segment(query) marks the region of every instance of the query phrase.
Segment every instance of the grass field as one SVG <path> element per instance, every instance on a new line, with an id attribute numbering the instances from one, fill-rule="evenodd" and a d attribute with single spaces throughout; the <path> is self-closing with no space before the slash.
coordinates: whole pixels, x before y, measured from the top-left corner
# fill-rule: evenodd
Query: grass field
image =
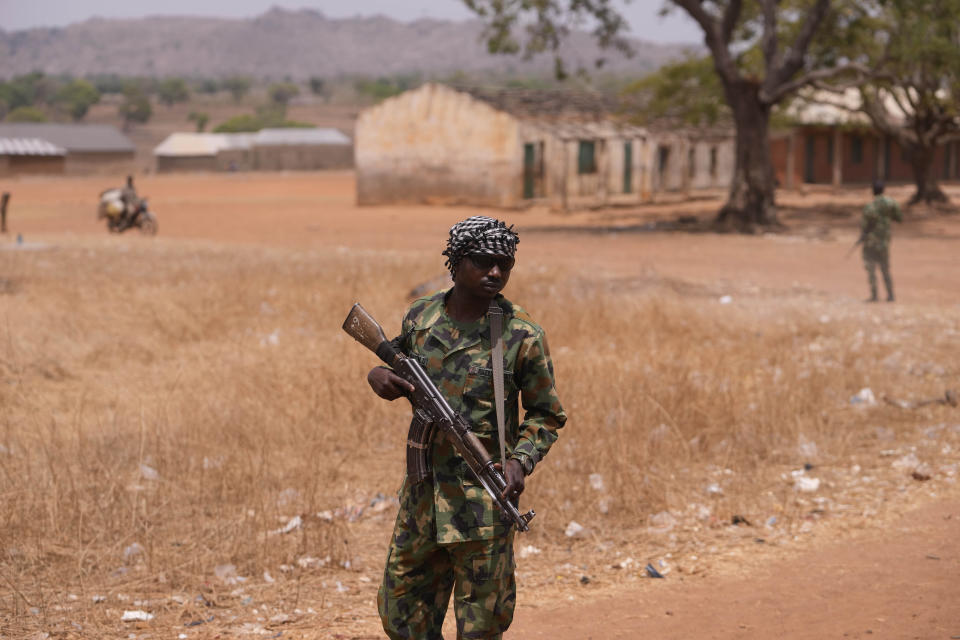
<path id="1" fill-rule="evenodd" d="M 140 185 L 160 216 L 158 237 L 110 236 L 92 219 L 97 180 L 26 180 L 13 184 L 12 232 L 0 251 L 0 635 L 13 638 L 44 631 L 52 637 L 208 637 L 256 634 L 314 638 L 377 637 L 375 593 L 395 511 L 409 407 L 376 399 L 363 380 L 375 357 L 339 329 L 352 303 L 358 300 L 394 333 L 412 288 L 443 275 L 441 251 L 448 225 L 475 210 L 443 208 L 354 208 L 349 174 L 288 174 L 279 176 L 158 176 Z M 841 260 L 850 242 L 859 193 L 784 196 L 794 234 L 776 237 L 611 233 L 610 228 L 691 208 L 707 212 L 715 201 L 560 216 L 543 211 L 502 214 L 521 229 L 518 266 L 505 295 L 526 307 L 547 330 L 569 423 L 549 457 L 530 480 L 523 504 L 538 510 L 530 533 L 518 539 L 521 616 L 529 593 L 590 597 L 643 578 L 646 563 L 689 577 L 747 567 L 750 553 L 771 553 L 877 525 L 916 502 L 954 494 L 960 456 L 960 410 L 942 402 L 903 408 L 960 387 L 960 303 L 956 217 L 913 216 L 896 234 L 894 268 L 902 303 L 863 305 L 864 279 L 858 259 Z M 863 388 L 872 389 L 876 405 L 850 403 Z M 125 610 L 150 613 L 150 621 L 121 621 Z M 837 202 L 832 215 L 819 214 L 819 201 Z M 564 534 L 572 520 L 586 529 L 574 538 Z"/>

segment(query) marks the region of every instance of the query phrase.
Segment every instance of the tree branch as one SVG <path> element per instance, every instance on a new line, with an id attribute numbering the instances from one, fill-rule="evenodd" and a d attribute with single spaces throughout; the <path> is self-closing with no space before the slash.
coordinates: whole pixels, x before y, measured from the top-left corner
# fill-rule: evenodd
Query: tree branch
<path id="1" fill-rule="evenodd" d="M 812 85 L 816 83 L 849 73 L 860 74 L 850 82 L 859 80 L 861 85 L 863 80 L 871 75 L 871 71 L 867 66 L 860 63 L 850 63 L 838 67 L 814 70 L 800 76 L 791 81 L 780 84 L 775 90 L 769 93 L 765 90 L 761 92 L 760 99 L 769 104 L 775 104 L 791 93 L 807 85 Z"/>
<path id="2" fill-rule="evenodd" d="M 726 21 L 731 15 L 730 8 L 735 4 L 739 6 L 741 0 L 733 0 L 724 15 L 724 26 L 720 24 L 715 16 L 711 15 L 703 6 L 702 0 L 671 0 L 678 6 L 686 11 L 699 25 L 704 33 L 705 43 L 713 56 L 715 69 L 725 85 L 729 85 L 739 80 L 739 73 L 735 62 L 731 55 L 728 46 L 733 32 L 726 33 Z"/>
<path id="3" fill-rule="evenodd" d="M 778 91 L 779 86 L 788 82 L 803 66 L 805 56 L 812 40 L 828 11 L 830 0 L 816 0 L 816 4 L 809 10 L 798 34 L 792 45 L 778 68 L 769 70 L 767 76 L 767 81 L 764 88 L 766 93 L 771 94 Z"/>
<path id="4" fill-rule="evenodd" d="M 778 44 L 776 10 L 776 0 L 762 0 L 763 24 L 762 49 L 764 57 L 767 74 L 768 78 L 772 69 L 776 68 L 777 62 Z"/>

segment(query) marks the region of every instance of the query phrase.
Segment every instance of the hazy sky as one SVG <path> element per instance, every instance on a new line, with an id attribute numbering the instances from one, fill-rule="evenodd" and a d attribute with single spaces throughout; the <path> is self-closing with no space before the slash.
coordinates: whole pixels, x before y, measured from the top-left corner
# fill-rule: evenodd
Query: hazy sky
<path id="1" fill-rule="evenodd" d="M 329 17 L 337 18 L 380 14 L 406 21 L 424 17 L 455 20 L 473 17 L 460 0 L 0 0 L 0 28 L 7 31 L 44 26 L 63 26 L 95 16 L 114 18 L 154 15 L 200 15 L 237 18 L 258 15 L 275 5 L 291 9 L 304 8 L 317 9 Z M 679 10 L 665 19 L 656 15 L 664 0 L 616 0 L 630 23 L 633 37 L 656 42 L 702 43 L 702 35 L 695 23 Z"/>

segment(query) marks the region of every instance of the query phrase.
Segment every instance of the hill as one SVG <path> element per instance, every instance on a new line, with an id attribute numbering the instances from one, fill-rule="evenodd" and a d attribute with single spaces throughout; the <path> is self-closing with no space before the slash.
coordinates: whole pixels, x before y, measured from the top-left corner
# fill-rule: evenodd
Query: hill
<path id="1" fill-rule="evenodd" d="M 477 20 L 458 22 L 424 19 L 406 23 L 379 16 L 331 19 L 314 10 L 287 10 L 275 8 L 255 18 L 237 19 L 198 17 L 149 17 L 137 19 L 92 19 L 62 28 L 39 28 L 9 32 L 0 30 L 0 66 L 8 76 L 37 71 L 55 74 L 84 75 L 88 74 L 218 76 L 241 73 L 262 78 L 358 75 L 387 75 L 418 72 L 429 75 L 459 72 L 533 73 L 550 71 L 553 58 L 544 54 L 528 61 L 515 56 L 489 55 L 482 40 L 483 24 Z M 636 54 L 631 60 L 614 51 L 600 52 L 589 33 L 573 33 L 561 54 L 574 68 L 579 65 L 589 68 L 598 57 L 607 57 L 606 70 L 638 74 L 655 69 L 667 60 L 678 57 L 689 47 L 633 41 Z"/>

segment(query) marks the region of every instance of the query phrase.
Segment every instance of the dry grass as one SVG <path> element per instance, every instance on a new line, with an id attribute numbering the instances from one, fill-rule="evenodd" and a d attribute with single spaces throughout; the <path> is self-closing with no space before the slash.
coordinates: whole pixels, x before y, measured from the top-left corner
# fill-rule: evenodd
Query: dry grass
<path id="1" fill-rule="evenodd" d="M 346 621 L 352 606 L 373 614 L 369 599 L 377 578 L 352 583 L 357 599 L 325 608 L 326 584 L 364 566 L 375 577 L 393 512 L 376 494 L 393 495 L 401 475 L 406 407 L 377 400 L 363 380 L 374 358 L 339 329 L 351 304 L 358 299 L 391 331 L 395 331 L 411 285 L 436 276 L 436 257 L 340 250 L 288 251 L 131 240 L 76 240 L 50 251 L 0 251 L 0 270 L 8 284 L 0 293 L 0 637 L 41 630 L 72 637 L 127 636 L 118 609 L 146 609 L 171 629 L 230 610 L 235 621 L 248 596 L 263 604 L 258 616 L 266 625 L 275 611 L 299 612 L 297 620 L 321 633 Z M 507 292 L 546 326 L 570 423 L 548 460 L 534 476 L 527 501 L 539 514 L 523 544 L 570 550 L 563 530 L 571 519 L 586 525 L 596 547 L 582 547 L 588 565 L 601 566 L 611 540 L 682 551 L 737 513 L 759 523 L 776 514 L 785 537 L 798 531 L 812 509 L 829 509 L 798 494 L 781 475 L 810 462 L 841 492 L 851 464 L 889 468 L 878 451 L 909 445 L 948 488 L 959 429 L 949 429 L 950 409 L 936 404 L 910 413 L 887 405 L 860 411 L 847 400 L 862 387 L 908 399 L 935 395 L 958 382 L 960 315 L 955 308 L 862 307 L 809 294 L 735 290 L 733 304 L 718 304 L 716 291 L 650 276 L 616 280 L 568 271 L 560 262 L 517 273 Z M 662 543 L 647 529 L 652 515 L 665 511 L 695 523 Z M 946 424 L 930 442 L 917 440 L 917 429 Z M 289 534 L 272 534 L 298 514 L 304 523 Z M 593 489 L 590 474 L 600 474 L 605 489 Z"/>

